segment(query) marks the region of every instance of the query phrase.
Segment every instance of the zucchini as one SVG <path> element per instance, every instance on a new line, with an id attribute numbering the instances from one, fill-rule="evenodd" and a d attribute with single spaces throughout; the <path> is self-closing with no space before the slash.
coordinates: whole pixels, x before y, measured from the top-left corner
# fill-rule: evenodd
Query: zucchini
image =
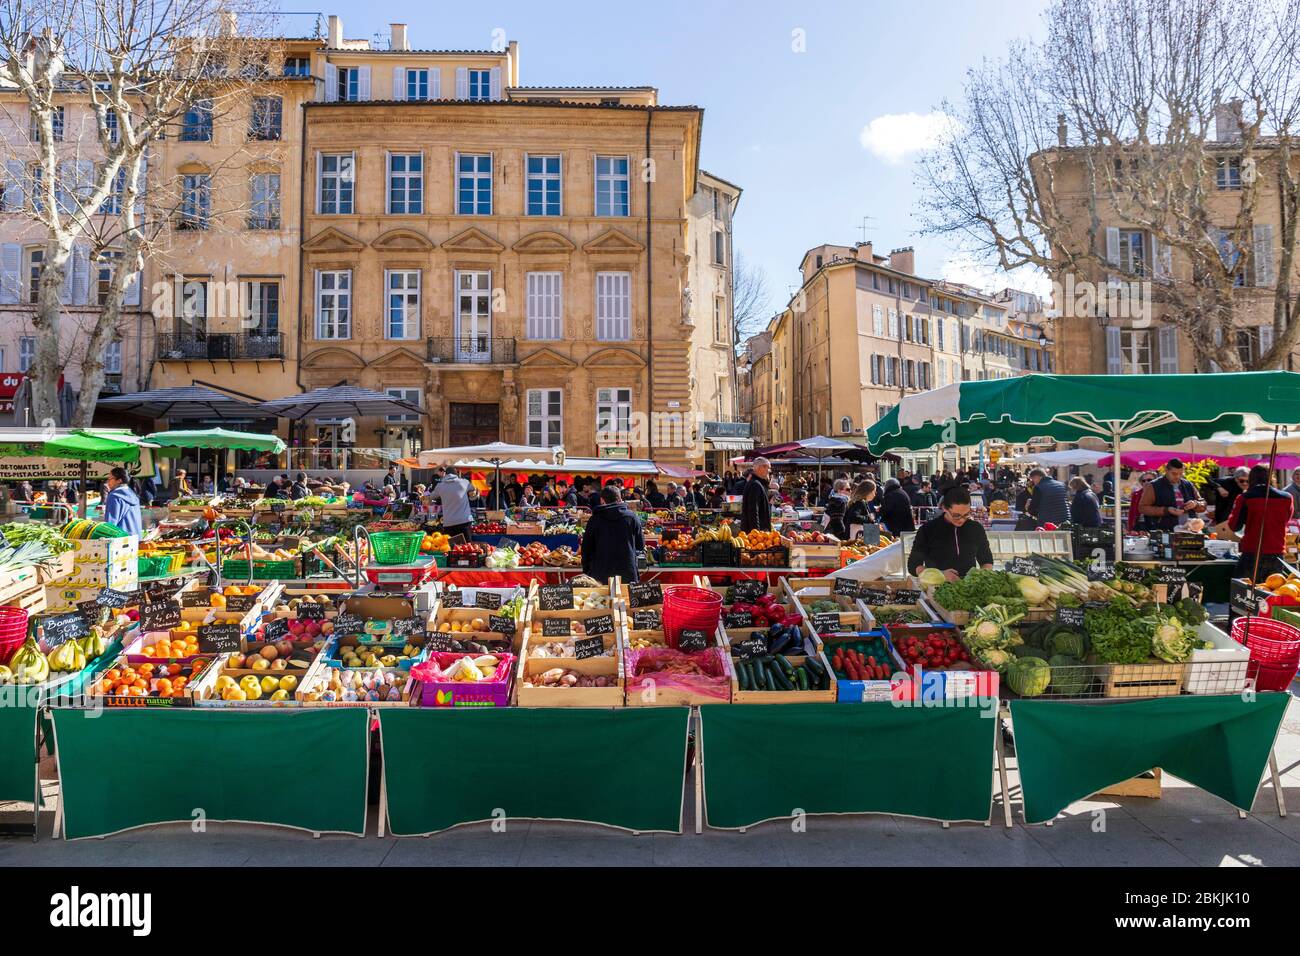
<path id="1" fill-rule="evenodd" d="M 781 667 L 775 660 L 768 663 L 768 669 L 772 685 L 771 689 L 789 691 L 793 690 L 794 686 Z"/>
<path id="2" fill-rule="evenodd" d="M 825 670 L 822 666 L 820 661 L 814 656 L 807 656 L 803 665 L 810 671 L 810 675 L 820 681 L 825 675 Z"/>
<path id="3" fill-rule="evenodd" d="M 762 659 L 757 659 L 752 662 L 753 690 L 758 691 L 764 691 L 768 689 L 768 680 L 766 671 Z"/>
<path id="4" fill-rule="evenodd" d="M 806 667 L 799 667 L 795 673 L 797 685 L 799 690 L 806 691 L 810 689 L 809 672 Z"/>
<path id="5" fill-rule="evenodd" d="M 791 680 L 793 677 L 794 669 L 788 659 L 783 655 L 777 654 L 774 658 L 786 678 Z"/>
<path id="6" fill-rule="evenodd" d="M 736 662 L 736 672 L 738 684 L 740 690 L 750 690 L 752 686 L 752 676 L 748 666 L 747 662 Z"/>

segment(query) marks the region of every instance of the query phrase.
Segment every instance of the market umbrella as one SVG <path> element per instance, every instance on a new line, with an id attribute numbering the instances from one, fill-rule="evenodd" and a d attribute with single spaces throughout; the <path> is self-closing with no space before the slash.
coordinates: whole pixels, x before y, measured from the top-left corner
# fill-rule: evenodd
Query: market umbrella
<path id="1" fill-rule="evenodd" d="M 261 403 L 256 407 L 268 415 L 291 420 L 361 417 L 402 414 L 424 415 L 425 411 L 420 406 L 383 393 L 356 386 L 336 385 Z"/>
<path id="2" fill-rule="evenodd" d="M 1096 465 L 1111 457 L 1111 452 L 1091 451 L 1084 449 L 1073 449 L 1038 453 L 1028 453 L 1010 458 L 1005 460 L 1017 463 L 1034 463 L 1050 467 L 1082 465 Z"/>
<path id="3" fill-rule="evenodd" d="M 192 385 L 163 388 L 102 398 L 98 402 L 99 406 L 129 413 L 150 419 L 208 418 L 222 420 L 273 417 L 254 405 L 211 388 Z"/>
<path id="4" fill-rule="evenodd" d="M 127 431 L 102 429 L 81 429 L 64 436 L 51 439 L 41 446 L 41 453 L 44 457 L 70 459 L 81 461 L 78 516 L 84 518 L 86 511 L 86 491 L 87 463 L 91 461 L 105 463 L 141 463 L 143 451 L 156 449 L 154 444 Z"/>
<path id="5" fill-rule="evenodd" d="M 1139 437 L 1158 445 L 1173 445 L 1191 438 L 1208 438 L 1216 432 L 1245 433 L 1265 425 L 1280 426 L 1300 422 L 1300 373 L 1268 371 L 1256 372 L 1134 376 L 1030 374 L 1010 379 L 962 382 L 902 398 L 897 406 L 868 430 L 866 443 L 874 453 L 892 449 L 917 450 L 940 444 L 972 445 L 992 437 L 1015 442 L 1046 435 L 1059 441 L 1076 441 L 1083 437 L 1106 438 L 1117 456 L 1125 439 Z M 1116 552 L 1122 556 L 1122 521 L 1119 507 L 1115 509 Z"/>
<path id="6" fill-rule="evenodd" d="M 796 449 L 786 454 L 797 454 L 803 457 L 817 459 L 817 489 L 820 494 L 820 487 L 822 467 L 822 460 L 842 455 L 847 452 L 863 452 L 862 448 L 858 445 L 821 436 L 814 436 L 809 438 L 801 439 L 795 442 Z"/>
<path id="7" fill-rule="evenodd" d="M 168 457 L 177 457 L 184 448 L 199 450 L 199 464 L 195 471 L 201 472 L 201 449 L 266 451 L 278 455 L 286 449 L 284 441 L 275 435 L 227 430 L 220 427 L 200 430 L 176 430 L 154 433 L 146 438 L 159 446 L 159 454 Z"/>

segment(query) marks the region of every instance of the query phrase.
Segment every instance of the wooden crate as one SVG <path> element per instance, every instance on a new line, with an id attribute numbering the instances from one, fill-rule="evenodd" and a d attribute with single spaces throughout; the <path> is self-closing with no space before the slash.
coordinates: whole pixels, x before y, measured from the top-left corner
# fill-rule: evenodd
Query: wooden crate
<path id="1" fill-rule="evenodd" d="M 516 700 L 519 707 L 566 707 L 579 708 L 624 706 L 624 675 L 621 648 L 616 635 L 604 635 L 611 640 L 605 645 L 615 647 L 615 656 L 583 659 L 561 658 L 528 658 L 528 636 L 519 657 L 516 679 Z M 532 676 L 556 667 L 591 676 L 604 676 L 616 678 L 610 687 L 525 687 L 524 682 Z"/>
<path id="2" fill-rule="evenodd" d="M 627 706 L 691 706 L 729 702 L 731 682 L 734 677 L 729 652 L 722 657 L 723 673 L 719 690 L 725 690 L 725 697 L 700 693 L 687 688 L 663 687 L 656 685 L 652 699 L 646 699 L 643 693 L 643 685 L 632 673 L 627 658 L 633 636 L 649 638 L 655 646 L 668 647 L 664 631 L 632 631 L 628 629 L 629 616 L 620 622 L 620 641 L 624 656 L 625 682 L 625 698 Z M 721 637 L 719 633 L 717 646 L 721 646 Z"/>
<path id="3" fill-rule="evenodd" d="M 11 598 L 15 598 L 37 588 L 43 587 L 36 567 L 26 567 L 0 573 L 0 604 L 12 604 Z"/>
<path id="4" fill-rule="evenodd" d="M 1177 696 L 1182 692 L 1187 665 L 1152 661 L 1139 664 L 1119 664 L 1109 665 L 1103 683 L 1103 696 L 1107 698 L 1137 698 Z"/>
<path id="5" fill-rule="evenodd" d="M 825 690 L 762 691 L 740 690 L 736 671 L 736 661 L 731 661 L 732 681 L 732 702 L 736 704 L 747 704 L 827 703 L 836 701 L 836 688 L 837 684 L 828 662 L 822 652 L 818 651 L 816 659 L 830 676 L 829 688 Z M 798 667 L 806 660 L 805 655 L 785 655 L 792 666 Z"/>
<path id="6" fill-rule="evenodd" d="M 1162 794 L 1162 774 L 1160 768 L 1154 768 L 1150 772 L 1116 784 L 1098 791 L 1094 796 L 1140 797 L 1158 799 Z"/>
<path id="7" fill-rule="evenodd" d="M 443 631 L 441 625 L 455 623 L 461 624 L 481 620 L 483 629 L 488 626 L 488 621 L 493 612 L 487 609 L 473 607 L 467 608 L 445 608 L 436 603 L 426 624 L 426 631 L 447 634 L 454 639 L 461 641 L 473 641 L 480 642 L 509 640 L 513 653 L 519 653 L 524 643 L 527 619 L 527 607 L 525 611 L 525 617 L 517 621 L 513 634 L 483 630 L 476 630 L 456 632 Z"/>
<path id="8" fill-rule="evenodd" d="M 67 550 L 45 564 L 38 566 L 37 571 L 37 578 L 41 584 L 50 584 L 68 577 L 73 573 L 75 566 L 75 558 L 73 552 Z"/>
<path id="9" fill-rule="evenodd" d="M 787 536 L 781 535 L 781 542 L 790 549 L 790 561 L 792 567 L 799 567 L 834 570 L 839 567 L 840 559 L 841 543 L 837 538 L 833 543 L 821 544 L 799 544 Z"/>

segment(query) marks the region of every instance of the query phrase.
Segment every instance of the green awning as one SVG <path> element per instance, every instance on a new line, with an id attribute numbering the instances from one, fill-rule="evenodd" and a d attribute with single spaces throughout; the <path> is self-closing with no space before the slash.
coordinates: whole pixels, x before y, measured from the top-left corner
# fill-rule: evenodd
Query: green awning
<path id="1" fill-rule="evenodd" d="M 973 445 L 990 438 L 1021 443 L 1040 436 L 1072 442 L 1088 436 L 1111 440 L 1139 437 L 1155 445 L 1174 445 L 1188 438 L 1207 438 L 1217 431 L 1240 433 L 1265 425 L 1294 425 L 1300 422 L 1300 373 L 1267 371 L 1184 375 L 1062 375 L 1030 374 L 1011 379 L 963 382 L 908 397 L 867 431 L 867 447 L 876 454 L 891 450 L 920 450 L 939 444 Z"/>
<path id="2" fill-rule="evenodd" d="M 110 463 L 136 463 L 140 461 L 142 448 L 154 448 L 153 444 L 127 431 L 99 429 L 85 429 L 44 443 L 39 450 L 40 457 L 61 458 Z"/>
<path id="3" fill-rule="evenodd" d="M 220 428 L 198 430 L 176 430 L 155 433 L 147 436 L 147 440 L 160 446 L 159 454 L 169 457 L 175 457 L 180 454 L 182 449 L 232 449 L 270 452 L 276 454 L 282 453 L 287 446 L 277 435 L 228 430 Z"/>

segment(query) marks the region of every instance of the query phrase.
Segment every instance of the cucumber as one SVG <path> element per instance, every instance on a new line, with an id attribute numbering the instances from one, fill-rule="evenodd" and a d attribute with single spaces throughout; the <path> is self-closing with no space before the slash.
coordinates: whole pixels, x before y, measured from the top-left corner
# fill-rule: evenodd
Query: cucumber
<path id="1" fill-rule="evenodd" d="M 790 691 L 794 689 L 794 685 L 786 675 L 784 671 L 776 661 L 771 661 L 768 665 L 770 679 L 773 683 L 772 689 Z"/>
<path id="2" fill-rule="evenodd" d="M 800 667 L 795 672 L 798 689 L 802 691 L 806 691 L 810 689 L 809 671 L 806 667 Z"/>

